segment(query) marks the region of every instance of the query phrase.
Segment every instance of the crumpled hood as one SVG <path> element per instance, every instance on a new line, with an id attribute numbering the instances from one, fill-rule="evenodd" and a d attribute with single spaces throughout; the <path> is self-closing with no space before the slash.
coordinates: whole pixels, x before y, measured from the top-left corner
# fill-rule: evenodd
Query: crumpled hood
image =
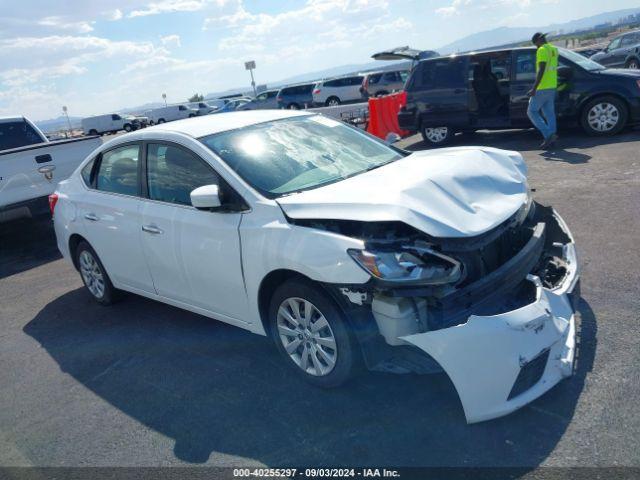
<path id="1" fill-rule="evenodd" d="M 325 219 L 367 221 L 401 221 L 432 236 L 448 238 L 477 236 L 497 226 L 509 218 L 525 203 L 527 198 L 526 166 L 520 153 L 485 147 L 457 147 L 413 153 L 407 157 L 387 165 L 333 184 L 284 197 L 277 200 L 286 215 L 295 219 Z"/>

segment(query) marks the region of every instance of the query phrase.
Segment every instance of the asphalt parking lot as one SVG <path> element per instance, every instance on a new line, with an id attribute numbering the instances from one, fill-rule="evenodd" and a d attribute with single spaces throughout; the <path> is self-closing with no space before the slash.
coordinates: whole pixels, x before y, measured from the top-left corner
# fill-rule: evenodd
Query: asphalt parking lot
<path id="1" fill-rule="evenodd" d="M 640 130 L 605 139 L 588 138 L 580 133 L 564 132 L 558 148 L 544 154 L 537 149 L 539 138 L 533 131 L 486 132 L 456 137 L 454 145 L 481 144 L 522 151 L 530 168 L 530 181 L 538 201 L 555 206 L 570 226 L 578 244 L 583 270 L 576 374 L 533 403 L 502 419 L 467 426 L 455 390 L 446 376 L 398 376 L 366 372 L 347 386 L 333 391 L 321 391 L 290 375 L 267 339 L 163 304 L 130 295 L 113 307 L 97 306 L 82 289 L 79 275 L 59 257 L 49 221 L 22 221 L 0 226 L 0 465 L 76 466 L 255 465 L 512 466 L 640 466 L 640 312 L 640 248 Z M 425 148 L 416 136 L 401 141 L 409 149 Z"/>

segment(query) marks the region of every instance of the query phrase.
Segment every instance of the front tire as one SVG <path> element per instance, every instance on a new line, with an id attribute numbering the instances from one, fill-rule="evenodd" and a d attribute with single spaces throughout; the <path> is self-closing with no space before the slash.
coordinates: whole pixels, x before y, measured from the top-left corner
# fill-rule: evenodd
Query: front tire
<path id="1" fill-rule="evenodd" d="M 76 262 L 83 282 L 87 290 L 96 301 L 102 305 L 111 305 L 117 298 L 117 291 L 113 286 L 98 256 L 91 246 L 86 242 L 80 242 L 77 247 L 75 253 Z"/>
<path id="2" fill-rule="evenodd" d="M 270 332 L 277 349 L 285 359 L 286 363 L 308 382 L 319 387 L 328 388 L 336 387 L 347 381 L 353 374 L 355 370 L 357 350 L 353 339 L 349 332 L 343 313 L 331 298 L 319 287 L 308 281 L 296 279 L 287 281 L 276 289 L 271 300 L 269 311 Z"/>
<path id="3" fill-rule="evenodd" d="M 123 127 L 124 131 L 127 132 L 127 133 L 132 131 L 132 126 L 129 124 L 125 124 Z"/>
<path id="4" fill-rule="evenodd" d="M 602 96 L 589 101 L 582 110 L 581 119 L 581 124 L 583 129 L 588 135 L 595 136 L 600 136 L 613 135 L 619 132 L 625 127 L 627 120 L 627 107 L 624 102 L 615 97 L 609 96 Z"/>
<path id="5" fill-rule="evenodd" d="M 98 135 L 98 133 L 96 129 L 92 129 L 89 131 L 89 135 L 92 136 Z"/>
<path id="6" fill-rule="evenodd" d="M 448 127 L 422 127 L 421 130 L 422 137 L 425 143 L 435 147 L 445 145 L 450 142 L 454 135 L 452 129 Z"/>
<path id="7" fill-rule="evenodd" d="M 160 118 L 157 123 L 160 124 L 165 123 L 165 119 L 164 118 Z"/>

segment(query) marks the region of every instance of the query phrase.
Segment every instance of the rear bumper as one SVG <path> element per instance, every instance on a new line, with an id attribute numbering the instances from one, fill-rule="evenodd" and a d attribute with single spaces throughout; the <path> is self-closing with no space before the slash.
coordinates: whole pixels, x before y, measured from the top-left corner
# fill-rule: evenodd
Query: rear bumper
<path id="1" fill-rule="evenodd" d="M 632 98 L 629 102 L 629 123 L 636 124 L 640 123 L 640 97 L 635 97 L 637 98 Z"/>
<path id="2" fill-rule="evenodd" d="M 540 396 L 566 377 L 572 375 L 575 350 L 575 304 L 579 296 L 579 269 L 574 242 L 563 220 L 554 212 L 554 217 L 561 229 L 572 240 L 562 246 L 562 256 L 567 265 L 567 271 L 561 283 L 552 288 L 545 288 L 537 276 L 531 274 L 526 277 L 535 287 L 536 293 L 534 302 L 514 310 L 494 315 L 471 315 L 464 324 L 438 330 L 401 337 L 404 341 L 417 347 L 435 359 L 451 379 L 459 395 L 468 424 L 499 417 L 514 411 Z"/>
<path id="3" fill-rule="evenodd" d="M 419 130 L 417 121 L 415 113 L 408 111 L 403 111 L 401 110 L 398 114 L 398 121 L 400 129 L 412 132 L 416 132 Z"/>

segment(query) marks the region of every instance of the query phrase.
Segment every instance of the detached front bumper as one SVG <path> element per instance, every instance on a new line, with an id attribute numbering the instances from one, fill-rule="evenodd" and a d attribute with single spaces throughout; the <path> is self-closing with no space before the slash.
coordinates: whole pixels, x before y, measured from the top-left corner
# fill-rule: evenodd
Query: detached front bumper
<path id="1" fill-rule="evenodd" d="M 458 392 L 468 423 L 474 423 L 506 415 L 539 397 L 564 378 L 572 375 L 575 349 L 575 327 L 574 304 L 579 298 L 579 270 L 574 241 L 565 223 L 554 210 L 553 216 L 559 227 L 571 240 L 561 246 L 563 259 L 567 266 L 567 272 L 561 282 L 552 288 L 545 288 L 537 276 L 530 274 L 526 280 L 534 284 L 536 291 L 534 302 L 511 311 L 489 316 L 471 315 L 464 324 L 438 330 L 401 337 L 404 341 L 417 347 L 435 359 L 449 376 Z"/>

